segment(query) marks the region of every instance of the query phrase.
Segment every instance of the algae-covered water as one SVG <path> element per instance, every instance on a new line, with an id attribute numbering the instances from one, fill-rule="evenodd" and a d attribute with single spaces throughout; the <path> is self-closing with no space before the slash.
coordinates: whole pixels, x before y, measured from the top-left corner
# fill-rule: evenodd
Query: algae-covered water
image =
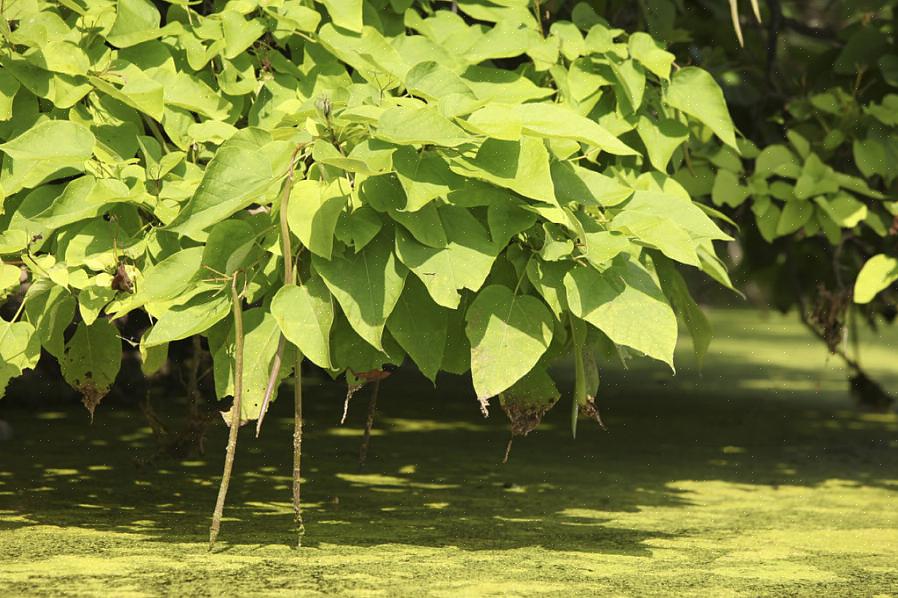
<path id="1" fill-rule="evenodd" d="M 416 373 L 401 371 L 383 382 L 378 423 L 366 468 L 359 469 L 357 457 L 367 391 L 354 398 L 348 423 L 340 427 L 343 388 L 323 383 L 306 387 L 305 508 L 307 531 L 302 549 L 293 549 L 290 505 L 291 418 L 288 400 L 277 403 L 260 441 L 244 428 L 220 541 L 214 553 L 207 552 L 208 525 L 223 460 L 225 426 L 216 424 L 206 457 L 142 467 L 134 463 L 154 445 L 149 428 L 135 410 L 104 402 L 92 426 L 77 402 L 50 411 L 0 404 L 0 416 L 14 425 L 16 440 L 0 444 L 0 595 L 150 596 L 343 594 L 365 596 L 534 595 L 881 596 L 898 594 L 898 417 L 854 410 L 842 369 L 791 319 L 732 310 L 713 313 L 717 336 L 701 376 L 683 343 L 676 377 L 651 363 L 606 369 L 599 402 L 608 433 L 583 420 L 577 440 L 570 439 L 566 401 L 529 437 L 515 441 L 508 465 L 500 464 L 508 435 L 504 416 L 497 409 L 484 421 L 466 381 L 447 377 L 436 391 Z M 864 339 L 862 361 L 894 392 L 898 392 L 898 336 Z"/>

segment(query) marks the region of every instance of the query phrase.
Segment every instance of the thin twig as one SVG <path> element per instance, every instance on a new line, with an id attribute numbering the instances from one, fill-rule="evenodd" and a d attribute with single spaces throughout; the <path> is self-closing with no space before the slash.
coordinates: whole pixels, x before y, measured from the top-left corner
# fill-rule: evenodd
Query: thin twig
<path id="1" fill-rule="evenodd" d="M 301 471 L 302 437 L 303 418 L 302 413 L 302 356 L 297 350 L 296 354 L 294 382 L 294 405 L 293 470 L 292 483 L 294 519 L 297 535 L 297 547 L 301 546 L 305 530 L 303 522 L 301 507 Z"/>
<path id="2" fill-rule="evenodd" d="M 292 191 L 297 157 L 306 144 L 298 144 L 292 153 L 286 179 L 281 194 L 279 213 L 280 232 L 284 265 L 284 285 L 291 285 L 295 283 L 295 275 L 291 240 L 287 214 L 290 196 Z M 278 348 L 272 366 L 256 426 L 256 438 L 260 434 L 263 422 L 272 396 L 276 387 L 286 345 L 284 337 L 282 333 L 279 339 Z"/>
<path id="3" fill-rule="evenodd" d="M 220 528 L 222 515 L 233 466 L 241 417 L 241 407 L 243 376 L 244 339 L 242 306 L 240 294 L 237 289 L 237 273 L 232 277 L 231 294 L 233 305 L 233 315 L 235 331 L 235 363 L 234 386 L 234 401 L 232 407 L 229 435 L 223 474 L 210 529 L 209 551 L 213 550 Z"/>
<path id="4" fill-rule="evenodd" d="M 365 465 L 369 448 L 371 435 L 376 415 L 376 407 L 379 391 L 381 379 L 377 378 L 374 382 L 371 396 L 369 400 L 367 418 L 362 443 L 360 447 L 359 460 L 359 466 L 362 467 Z"/>

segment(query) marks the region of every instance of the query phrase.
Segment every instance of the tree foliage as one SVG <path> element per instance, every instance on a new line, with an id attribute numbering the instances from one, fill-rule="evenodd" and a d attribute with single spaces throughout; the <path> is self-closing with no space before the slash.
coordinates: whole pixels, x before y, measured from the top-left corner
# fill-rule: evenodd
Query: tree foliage
<path id="1" fill-rule="evenodd" d="M 218 397 L 232 395 L 235 345 L 229 284 L 238 277 L 245 314 L 242 420 L 259 418 L 270 372 L 283 342 L 335 376 L 349 377 L 409 360 L 434 380 L 440 371 L 471 371 L 476 395 L 484 405 L 499 394 L 508 413 L 517 397 L 558 394 L 545 370 L 552 358 L 571 353 L 593 365 L 595 348 L 616 346 L 618 355 L 642 354 L 672 364 L 680 315 L 703 353 L 710 333 L 673 263 L 704 272 L 725 285 L 730 284 L 713 242 L 730 238 L 674 177 L 689 144 L 719 139 L 729 156 L 740 150 L 722 92 L 710 74 L 694 66 L 679 68 L 663 45 L 644 32 L 629 36 L 583 5 L 567 20 L 544 21 L 523 1 L 448 5 L 400 2 L 300 2 L 284 0 L 154 4 L 148 0 L 35 0 L 6 7 L 0 92 L 3 210 L 4 293 L 19 289 L 17 262 L 25 267 L 24 304 L 57 305 L 53 312 L 26 309 L 5 328 L 21 349 L 4 342 L 3 381 L 33 365 L 37 342 L 62 361 L 66 377 L 96 405 L 115 377 L 121 344 L 113 326 L 140 310 L 153 324 L 139 340 L 143 355 L 197 334 L 209 339 Z M 283 277 L 281 210 L 298 258 L 296 285 Z M 597 377 L 578 367 L 578 388 Z M 61 349 L 61 335 L 70 324 L 78 329 Z"/>

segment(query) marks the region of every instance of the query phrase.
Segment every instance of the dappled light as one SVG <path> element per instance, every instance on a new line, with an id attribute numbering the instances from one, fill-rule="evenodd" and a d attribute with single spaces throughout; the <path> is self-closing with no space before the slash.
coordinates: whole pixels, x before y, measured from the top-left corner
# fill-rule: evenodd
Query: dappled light
<path id="1" fill-rule="evenodd" d="M 267 560 L 318 568 L 329 580 L 336 574 L 356 588 L 373 588 L 385 578 L 398 580 L 403 562 L 444 589 L 502 588 L 511 582 L 584 589 L 597 582 L 636 583 L 636 579 L 666 579 L 672 589 L 693 587 L 687 576 L 668 576 L 672 566 L 700 569 L 707 580 L 701 590 L 710 593 L 734 583 L 760 591 L 773 583 L 823 584 L 835 589 L 863 578 L 871 583 L 896 574 L 897 521 L 893 506 L 898 486 L 894 450 L 898 444 L 898 422 L 894 414 L 859 413 L 845 408 L 845 388 L 807 387 L 797 382 L 820 375 L 817 362 L 782 362 L 777 379 L 768 380 L 768 388 L 740 384 L 739 374 L 754 376 L 753 365 L 732 365 L 727 400 L 710 391 L 695 392 L 690 378 L 702 375 L 687 365 L 659 391 L 656 379 L 617 368 L 608 374 L 602 407 L 610 432 L 590 431 L 572 442 L 562 422 L 550 417 L 549 425 L 516 442 L 507 466 L 500 463 L 507 432 L 499 414 L 484 420 L 463 381 L 446 380 L 431 402 L 401 400 L 428 382 L 410 373 L 395 376 L 383 396 L 381 433 L 372 439 L 370 462 L 360 471 L 354 459 L 364 413 L 351 409 L 348 423 L 336 428 L 341 388 L 327 384 L 314 388 L 316 399 L 309 402 L 305 510 L 312 529 L 298 554 L 290 546 L 289 456 L 279 449 L 289 419 L 278 401 L 268 432 L 255 444 L 245 430 L 247 447 L 232 485 L 232 506 L 223 518 L 229 532 L 221 553 L 212 561 L 205 559 L 206 507 L 214 499 L 218 462 L 214 458 L 171 460 L 149 469 L 139 465 L 141 453 L 153 445 L 137 417 L 125 410 L 106 411 L 88 428 L 79 416 L 48 419 L 15 409 L 5 413 L 18 429 L 21 445 L 5 446 L 0 482 L 0 557 L 16 564 L 0 568 L 1 584 L 64 583 L 103 575 L 124 592 L 132 584 L 151 588 L 190 569 L 198 583 L 215 585 L 215 570 L 243 571 L 248 589 Z M 742 329 L 744 352 L 764 350 L 768 335 Z M 745 314 L 725 312 L 713 319 L 725 330 L 734 322 L 752 322 Z M 209 446 L 221 446 L 225 430 L 218 426 Z M 803 344 L 798 333 L 795 341 L 782 334 L 777 342 Z M 56 571 L 66 561 L 81 573 Z M 94 447 L 91 439 L 106 439 L 110 448 Z M 711 354 L 714 369 L 725 359 Z M 792 322 L 777 319 L 777 325 L 790 329 Z M 764 399 L 764 391 L 776 393 L 776 400 Z M 731 533 L 734 517 L 741 531 Z"/>

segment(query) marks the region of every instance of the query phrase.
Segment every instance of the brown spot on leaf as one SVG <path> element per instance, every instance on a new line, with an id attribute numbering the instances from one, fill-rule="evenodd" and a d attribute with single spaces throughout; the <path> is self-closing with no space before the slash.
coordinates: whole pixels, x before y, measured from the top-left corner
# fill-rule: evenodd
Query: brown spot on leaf
<path id="1" fill-rule="evenodd" d="M 82 403 L 88 411 L 90 415 L 90 420 L 93 424 L 95 409 L 108 392 L 108 388 L 100 389 L 91 382 L 87 381 L 78 385 L 77 389 L 82 395 Z"/>
<path id="2" fill-rule="evenodd" d="M 511 432 L 512 436 L 526 436 L 529 432 L 533 430 L 541 423 L 541 419 L 554 403 L 536 406 L 532 405 L 523 406 L 512 402 L 502 404 L 503 409 L 508 417 L 511 425 Z"/>
<path id="3" fill-rule="evenodd" d="M 602 430 L 607 431 L 607 428 L 602 420 L 596 401 L 595 397 L 591 395 L 587 395 L 587 399 L 586 404 L 580 406 L 580 415 L 587 417 L 596 421 Z"/>

